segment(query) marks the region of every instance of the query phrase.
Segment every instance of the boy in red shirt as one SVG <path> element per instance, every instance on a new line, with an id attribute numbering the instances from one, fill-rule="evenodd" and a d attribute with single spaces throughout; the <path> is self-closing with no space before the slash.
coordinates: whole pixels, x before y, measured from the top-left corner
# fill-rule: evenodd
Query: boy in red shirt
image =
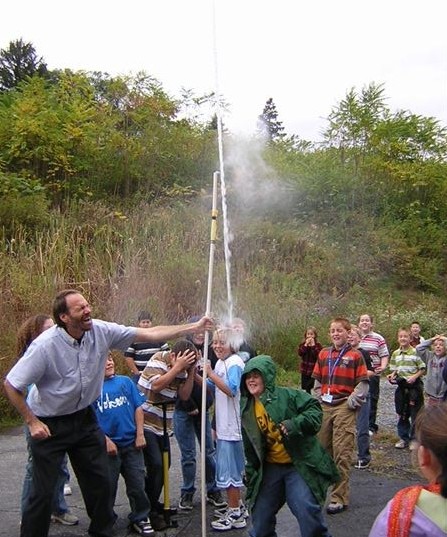
<path id="1" fill-rule="evenodd" d="M 355 445 L 355 438 L 357 410 L 365 403 L 369 387 L 366 364 L 360 352 L 349 345 L 348 338 L 351 328 L 351 324 L 347 319 L 339 317 L 332 320 L 330 324 L 330 336 L 332 345 L 321 350 L 312 375 L 315 380 L 314 392 L 323 407 L 323 422 L 318 436 L 321 443 L 333 458 L 340 475 L 340 480 L 334 487 L 330 496 L 330 502 L 327 508 L 329 514 L 339 513 L 348 507 L 349 499 L 349 477 L 352 464 L 352 455 Z"/>

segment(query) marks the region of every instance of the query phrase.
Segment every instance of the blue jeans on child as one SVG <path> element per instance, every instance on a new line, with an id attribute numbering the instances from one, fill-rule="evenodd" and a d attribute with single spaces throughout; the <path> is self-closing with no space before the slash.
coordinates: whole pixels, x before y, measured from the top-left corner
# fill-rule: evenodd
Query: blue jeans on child
<path id="1" fill-rule="evenodd" d="M 360 407 L 357 416 L 357 437 L 358 459 L 367 462 L 371 462 L 370 445 L 369 425 L 370 403 L 370 397 L 368 394 L 366 402 Z"/>
<path id="2" fill-rule="evenodd" d="M 145 491 L 145 470 L 144 459 L 142 450 L 138 450 L 133 444 L 125 447 L 118 447 L 118 452 L 116 456 L 109 456 L 108 459 L 111 485 L 113 504 L 115 500 L 118 486 L 119 474 L 123 476 L 126 487 L 126 494 L 129 500 L 131 511 L 128 517 L 132 523 L 144 520 L 149 516 L 150 508 L 150 504 Z"/>
<path id="3" fill-rule="evenodd" d="M 378 426 L 376 421 L 377 417 L 378 404 L 380 393 L 380 375 L 377 374 L 369 378 L 369 390 L 370 404 L 369 425 L 369 429 L 373 432 L 378 432 Z"/>
<path id="4" fill-rule="evenodd" d="M 395 409 L 399 417 L 397 427 L 398 436 L 407 443 L 414 438 L 414 430 L 416 417 L 419 411 L 424 406 L 423 384 L 421 380 L 417 379 L 413 384 L 408 384 L 404 378 L 398 378 L 397 381 L 398 386 L 395 392 Z"/>
<path id="5" fill-rule="evenodd" d="M 251 513 L 252 517 L 252 527 L 249 533 L 250 537 L 276 537 L 276 514 L 286 502 L 298 522 L 302 537 L 331 537 L 324 520 L 321 507 L 307 484 L 297 471 L 292 464 L 279 464 L 265 463 L 262 482 Z"/>
<path id="6" fill-rule="evenodd" d="M 186 411 L 179 409 L 175 409 L 174 416 L 174 433 L 178 443 L 181 453 L 181 463 L 183 480 L 183 484 L 181 488 L 181 493 L 195 493 L 195 482 L 197 462 L 196 461 L 196 437 L 200 446 L 201 436 L 201 415 L 190 415 Z M 207 411 L 205 419 L 206 426 L 205 435 L 205 461 L 206 483 L 207 492 L 213 492 L 218 490 L 215 481 L 216 459 L 214 443 L 212 439 L 210 422 L 208 413 Z"/>

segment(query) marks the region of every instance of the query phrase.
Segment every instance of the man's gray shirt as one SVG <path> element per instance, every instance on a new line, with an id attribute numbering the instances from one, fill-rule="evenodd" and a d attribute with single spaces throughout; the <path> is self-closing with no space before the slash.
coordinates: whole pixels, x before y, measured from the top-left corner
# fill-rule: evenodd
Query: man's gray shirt
<path id="1" fill-rule="evenodd" d="M 137 329 L 95 319 L 93 319 L 91 331 L 86 331 L 80 343 L 74 339 L 62 328 L 55 326 L 45 331 L 35 339 L 25 353 L 6 376 L 8 382 L 19 391 L 24 392 L 29 385 L 33 384 L 26 400 L 33 413 L 39 417 L 46 417 L 66 415 L 84 409 L 95 401 L 100 394 L 104 376 L 105 363 L 110 349 L 124 351 L 135 339 Z"/>

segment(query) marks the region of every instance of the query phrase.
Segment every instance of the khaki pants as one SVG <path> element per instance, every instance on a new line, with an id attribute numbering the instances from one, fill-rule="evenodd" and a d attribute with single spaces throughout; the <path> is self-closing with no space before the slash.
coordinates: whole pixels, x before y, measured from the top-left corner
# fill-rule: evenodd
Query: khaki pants
<path id="1" fill-rule="evenodd" d="M 334 485 L 330 497 L 330 502 L 335 502 L 340 503 L 346 506 L 349 504 L 349 477 L 352 464 L 352 456 L 355 445 L 356 423 L 356 411 L 350 409 L 346 401 L 341 404 L 334 406 L 328 404 L 322 403 L 323 415 L 323 419 L 321 428 L 318 437 L 321 443 L 334 460 L 340 475 L 340 481 Z"/>

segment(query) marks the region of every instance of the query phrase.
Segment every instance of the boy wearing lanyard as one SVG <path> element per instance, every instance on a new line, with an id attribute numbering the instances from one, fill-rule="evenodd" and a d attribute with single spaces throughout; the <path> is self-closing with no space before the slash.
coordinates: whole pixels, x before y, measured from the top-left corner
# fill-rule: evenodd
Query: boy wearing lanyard
<path id="1" fill-rule="evenodd" d="M 330 502 L 327 508 L 328 514 L 336 514 L 347 508 L 349 503 L 349 478 L 352 461 L 352 455 L 355 445 L 356 417 L 357 411 L 365 402 L 369 387 L 366 364 L 360 352 L 349 345 L 348 338 L 351 328 L 351 323 L 347 319 L 339 317 L 332 320 L 330 324 L 330 336 L 332 345 L 321 350 L 312 375 L 315 380 L 314 393 L 322 406 L 323 412 L 323 421 L 318 437 L 323 446 L 333 458 L 340 475 L 340 480 L 334 487 L 330 496 Z"/>

